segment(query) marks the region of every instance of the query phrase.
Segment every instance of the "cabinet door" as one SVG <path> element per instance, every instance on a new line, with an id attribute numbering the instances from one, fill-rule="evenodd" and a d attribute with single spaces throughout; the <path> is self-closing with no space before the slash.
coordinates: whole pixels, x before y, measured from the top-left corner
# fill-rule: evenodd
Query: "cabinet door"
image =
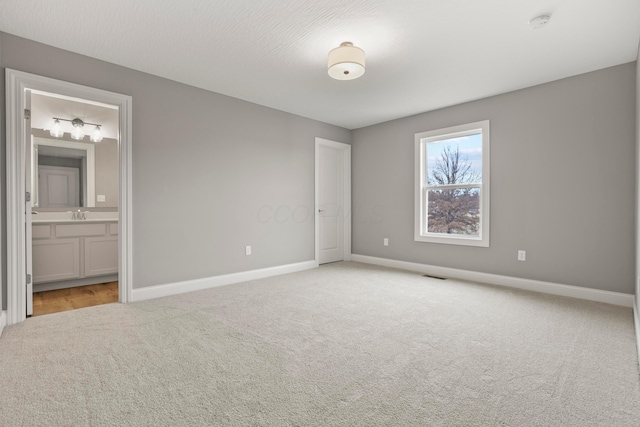
<path id="1" fill-rule="evenodd" d="M 79 238 L 72 238 L 70 239 L 32 240 L 32 247 L 33 271 L 33 283 L 39 283 L 69 279 L 80 278 L 80 249 Z"/>
<path id="2" fill-rule="evenodd" d="M 84 238 L 84 271 L 86 277 L 113 274 L 118 274 L 118 240 L 117 236 L 107 236 L 105 237 L 88 237 Z"/>

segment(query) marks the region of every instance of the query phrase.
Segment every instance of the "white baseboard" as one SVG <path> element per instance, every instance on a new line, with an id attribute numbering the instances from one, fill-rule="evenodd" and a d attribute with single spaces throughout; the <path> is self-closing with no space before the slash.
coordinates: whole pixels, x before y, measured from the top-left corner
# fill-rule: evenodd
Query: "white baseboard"
<path id="1" fill-rule="evenodd" d="M 155 298 L 179 294 L 221 286 L 253 280 L 312 269 L 318 267 L 318 263 L 314 261 L 308 261 L 299 263 L 254 270 L 186 281 L 153 286 L 132 290 L 132 301 L 140 301 Z"/>
<path id="2" fill-rule="evenodd" d="M 7 323 L 7 320 L 6 311 L 2 311 L 1 313 L 0 311 L 0 337 Z"/>
<path id="3" fill-rule="evenodd" d="M 527 279 L 471 271 L 395 260 L 362 255 L 352 254 L 352 261 L 365 263 L 413 271 L 431 275 L 491 284 L 556 295 L 570 297 L 628 307 L 634 307 L 634 296 L 630 294 L 608 291 Z"/>

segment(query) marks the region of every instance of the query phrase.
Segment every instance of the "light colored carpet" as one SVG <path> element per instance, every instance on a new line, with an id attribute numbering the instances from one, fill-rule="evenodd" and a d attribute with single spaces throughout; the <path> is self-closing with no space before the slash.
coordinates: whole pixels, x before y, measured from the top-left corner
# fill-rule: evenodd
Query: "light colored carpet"
<path id="1" fill-rule="evenodd" d="M 4 426 L 135 426 L 139 425 L 322 426 L 636 426 L 640 425 L 640 382 L 631 309 L 452 280 L 443 281 L 427 278 L 415 273 L 351 263 L 336 263 L 314 270 L 127 305 L 115 304 L 43 316 L 6 328 L 0 340 L 0 423 Z"/>

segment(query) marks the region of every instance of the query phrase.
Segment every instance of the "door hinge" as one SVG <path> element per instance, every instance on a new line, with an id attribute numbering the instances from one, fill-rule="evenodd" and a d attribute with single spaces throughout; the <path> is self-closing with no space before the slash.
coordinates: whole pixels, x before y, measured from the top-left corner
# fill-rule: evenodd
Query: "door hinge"
<path id="1" fill-rule="evenodd" d="M 30 109 L 24 109 L 24 119 L 30 120 L 31 118 L 31 113 Z"/>
<path id="2" fill-rule="evenodd" d="M 26 277 L 26 284 L 31 284 L 32 279 L 32 275 L 31 274 L 27 274 Z"/>
<path id="3" fill-rule="evenodd" d="M 25 201 L 27 202 L 31 201 L 31 194 L 30 192 L 26 192 L 25 195 Z"/>

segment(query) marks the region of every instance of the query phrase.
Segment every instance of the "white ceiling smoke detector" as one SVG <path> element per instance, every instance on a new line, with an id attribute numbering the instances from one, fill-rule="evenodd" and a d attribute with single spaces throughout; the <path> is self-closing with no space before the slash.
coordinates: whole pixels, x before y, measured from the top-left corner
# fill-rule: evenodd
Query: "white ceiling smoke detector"
<path id="1" fill-rule="evenodd" d="M 529 21 L 529 25 L 531 29 L 539 29 L 544 27 L 547 26 L 551 18 L 551 14 L 543 14 L 533 18 Z"/>

